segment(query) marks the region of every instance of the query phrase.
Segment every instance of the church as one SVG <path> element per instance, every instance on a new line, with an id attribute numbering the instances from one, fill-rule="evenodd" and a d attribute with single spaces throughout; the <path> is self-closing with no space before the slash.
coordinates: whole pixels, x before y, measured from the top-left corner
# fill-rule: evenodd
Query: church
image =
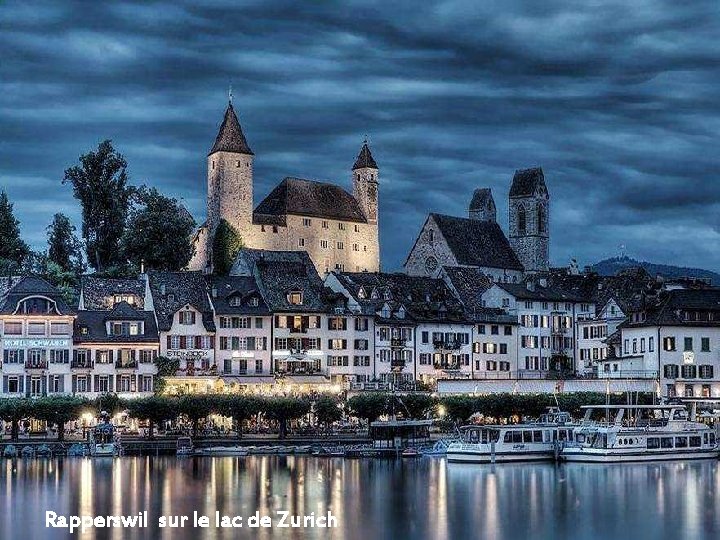
<path id="1" fill-rule="evenodd" d="M 219 224 L 223 219 L 239 233 L 246 248 L 286 251 L 306 251 L 320 274 L 336 271 L 359 272 L 365 271 L 376 272 L 380 270 L 380 257 L 378 219 L 379 169 L 365 140 L 350 171 L 351 193 L 338 185 L 300 178 L 289 177 L 282 180 L 258 205 L 254 207 L 253 186 L 253 170 L 254 154 L 247 141 L 233 106 L 230 101 L 215 141 L 207 157 L 207 219 L 194 236 L 195 254 L 187 269 L 208 271 L 212 270 L 212 239 Z"/>
<path id="2" fill-rule="evenodd" d="M 494 282 L 514 283 L 522 281 L 524 276 L 549 271 L 549 195 L 542 169 L 538 167 L 515 171 L 509 193 L 509 239 L 496 220 L 496 207 L 490 188 L 476 189 L 470 203 L 467 218 L 431 213 L 427 218 L 404 264 L 405 272 L 410 275 L 435 277 L 440 275 L 443 267 L 462 267 L 475 268 Z"/>

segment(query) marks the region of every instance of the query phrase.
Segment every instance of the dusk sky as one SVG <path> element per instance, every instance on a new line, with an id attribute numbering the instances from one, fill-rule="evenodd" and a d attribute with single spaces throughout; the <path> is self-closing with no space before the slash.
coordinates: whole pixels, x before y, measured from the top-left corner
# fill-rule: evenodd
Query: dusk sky
<path id="1" fill-rule="evenodd" d="M 79 228 L 79 206 L 68 187 L 60 184 L 65 169 L 107 137 L 126 156 L 133 184 L 148 184 L 184 201 L 199 223 L 205 219 L 206 157 L 223 116 L 230 81 L 236 110 L 255 157 L 255 204 L 287 175 L 350 185 L 350 169 L 366 133 L 380 170 L 382 269 L 399 269 L 429 211 L 464 216 L 474 187 L 492 187 L 502 228 L 507 227 L 507 194 L 514 169 L 542 165 L 551 197 L 551 263 L 564 266 L 575 256 L 582 266 L 619 253 L 623 244 L 628 255 L 645 260 L 720 270 L 720 150 L 720 1 L 573 2 L 561 1 L 353 2 L 210 2 L 199 8 L 196 2 L 27 2 L 0 0 L 0 184 L 14 203 L 24 237 L 36 250 L 45 248 L 45 228 L 56 210 L 69 214 Z"/>

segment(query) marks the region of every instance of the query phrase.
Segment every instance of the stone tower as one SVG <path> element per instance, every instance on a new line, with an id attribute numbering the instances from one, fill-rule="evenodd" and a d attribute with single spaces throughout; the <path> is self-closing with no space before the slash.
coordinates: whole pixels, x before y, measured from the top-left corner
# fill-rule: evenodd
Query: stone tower
<path id="1" fill-rule="evenodd" d="M 207 226 L 211 238 L 220 220 L 224 219 L 242 235 L 246 235 L 251 232 L 253 209 L 253 153 L 248 144 L 231 103 L 229 103 L 225 115 L 214 144 L 207 157 L 207 171 L 208 187 L 207 210 L 208 219 Z"/>
<path id="2" fill-rule="evenodd" d="M 549 197 L 542 169 L 540 167 L 521 170 L 517 170 L 514 175 L 509 195 L 509 239 L 512 247 L 527 272 L 532 273 L 547 271 L 549 266 Z"/>
<path id="3" fill-rule="evenodd" d="M 358 202 L 369 224 L 377 226 L 378 222 L 378 166 L 373 158 L 366 139 L 363 144 L 356 160 L 352 168 L 353 182 L 353 195 Z"/>
<path id="4" fill-rule="evenodd" d="M 469 206 L 469 218 L 474 220 L 496 222 L 496 208 L 490 187 L 488 188 L 479 188 L 474 191 L 472 199 Z"/>

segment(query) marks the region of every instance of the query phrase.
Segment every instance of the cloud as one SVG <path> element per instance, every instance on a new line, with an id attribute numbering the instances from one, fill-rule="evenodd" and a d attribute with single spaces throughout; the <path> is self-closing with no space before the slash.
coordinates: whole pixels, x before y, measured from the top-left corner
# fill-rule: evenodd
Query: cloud
<path id="1" fill-rule="evenodd" d="M 678 260 L 720 271 L 720 254 L 711 248 L 718 235 L 717 134 L 720 130 L 720 112 L 716 94 L 720 79 L 716 40 L 720 19 L 715 1 L 699 1 L 686 5 L 660 0 L 591 3 L 498 1 L 384 2 L 214 2 L 201 6 L 191 2 L 47 3 L 26 4 L 11 0 L 0 5 L 0 185 L 9 191 L 27 239 L 40 249 L 53 208 L 61 208 L 80 220 L 69 187 L 59 184 L 64 170 L 101 140 L 109 137 L 127 157 L 133 182 L 150 184 L 184 200 L 199 220 L 204 219 L 205 157 L 222 118 L 228 84 L 232 81 L 235 104 L 255 155 L 256 202 L 287 174 L 349 184 L 349 169 L 366 133 L 381 169 L 381 235 L 384 269 L 398 269 L 428 211 L 464 215 L 474 187 L 492 186 L 501 224 L 506 224 L 508 187 L 515 168 L 542 165 L 552 197 L 551 254 L 554 264 L 565 264 L 572 255 L 585 264 L 615 253 L 622 243 L 631 255 L 666 263 Z"/>

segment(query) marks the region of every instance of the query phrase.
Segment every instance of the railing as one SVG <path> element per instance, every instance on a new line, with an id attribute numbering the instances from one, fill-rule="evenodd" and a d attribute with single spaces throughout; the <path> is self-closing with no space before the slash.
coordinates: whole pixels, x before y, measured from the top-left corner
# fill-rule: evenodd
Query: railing
<path id="1" fill-rule="evenodd" d="M 292 326 L 294 327 L 289 327 L 289 333 L 294 334 L 303 334 L 307 333 L 309 327 L 301 326 Z"/>
<path id="2" fill-rule="evenodd" d="M 408 342 L 407 340 L 400 338 L 391 338 L 390 343 L 390 347 L 393 348 L 399 349 L 400 348 L 404 348 L 407 346 Z"/>
<path id="3" fill-rule="evenodd" d="M 433 341 L 433 345 L 436 350 L 459 350 L 461 347 L 461 342 L 453 340 L 450 341 L 440 340 L 437 341 Z"/>
<path id="4" fill-rule="evenodd" d="M 25 368 L 28 369 L 47 369 L 48 367 L 48 361 L 46 360 L 26 360 L 25 364 Z"/>
<path id="5" fill-rule="evenodd" d="M 600 372 L 591 374 L 586 378 L 607 379 L 658 379 L 658 371 L 646 370 L 618 370 L 620 371 Z"/>
<path id="6" fill-rule="evenodd" d="M 93 360 L 71 360 L 71 369 L 93 369 L 95 364 Z"/>
<path id="7" fill-rule="evenodd" d="M 115 367 L 118 369 L 136 369 L 138 366 L 138 361 L 136 360 L 127 360 L 123 361 L 118 359 L 115 363 Z"/>
<path id="8" fill-rule="evenodd" d="M 521 370 L 519 371 L 477 372 L 472 375 L 471 379 L 486 380 L 587 380 L 610 379 L 656 379 L 658 372 L 654 371 L 630 370 L 607 373 L 593 373 L 581 374 L 552 371 Z"/>

